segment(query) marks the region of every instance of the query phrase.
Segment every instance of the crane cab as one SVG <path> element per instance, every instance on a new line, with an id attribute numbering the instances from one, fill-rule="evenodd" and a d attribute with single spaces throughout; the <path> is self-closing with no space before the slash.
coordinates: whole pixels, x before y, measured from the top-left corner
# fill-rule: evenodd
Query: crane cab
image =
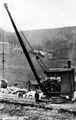
<path id="1" fill-rule="evenodd" d="M 51 68 L 53 69 L 48 69 L 50 70 L 45 72 L 47 76 L 49 79 L 48 78 L 47 82 L 44 83 L 48 85 L 46 85 L 47 87 L 46 86 L 48 93 L 50 93 L 52 95 L 59 95 L 68 96 L 72 96 L 72 94 L 73 94 L 75 90 L 75 86 L 74 73 L 74 69 L 72 68 Z"/>

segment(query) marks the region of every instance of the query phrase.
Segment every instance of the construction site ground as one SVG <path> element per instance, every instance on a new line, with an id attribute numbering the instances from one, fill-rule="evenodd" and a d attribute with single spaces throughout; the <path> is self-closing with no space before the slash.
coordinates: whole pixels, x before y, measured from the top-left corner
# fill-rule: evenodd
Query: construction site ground
<path id="1" fill-rule="evenodd" d="M 12 95 L 0 94 L 0 120 L 76 120 L 76 105 L 75 101 L 74 103 L 69 102 L 69 103 L 56 104 L 52 104 L 49 100 L 49 102 L 41 102 L 37 104 L 34 99 L 30 99 L 22 98 L 21 96 L 21 98 L 14 95 L 10 96 Z"/>

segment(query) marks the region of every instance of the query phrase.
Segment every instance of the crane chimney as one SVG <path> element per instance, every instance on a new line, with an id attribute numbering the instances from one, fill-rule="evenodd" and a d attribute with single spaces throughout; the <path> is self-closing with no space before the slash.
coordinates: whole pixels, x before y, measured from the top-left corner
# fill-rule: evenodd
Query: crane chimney
<path id="1" fill-rule="evenodd" d="M 71 61 L 69 59 L 68 64 L 68 68 L 71 68 Z"/>

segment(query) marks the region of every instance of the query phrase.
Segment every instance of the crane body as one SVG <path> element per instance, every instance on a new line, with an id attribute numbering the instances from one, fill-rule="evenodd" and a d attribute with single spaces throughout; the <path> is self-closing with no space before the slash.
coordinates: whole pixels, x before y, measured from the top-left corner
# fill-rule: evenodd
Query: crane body
<path id="1" fill-rule="evenodd" d="M 40 88 L 42 91 L 43 92 L 48 96 L 52 95 L 56 96 L 54 95 L 59 95 L 63 94 L 71 96 L 69 95 L 73 96 L 72 95 L 75 89 L 74 78 L 74 69 L 72 69 L 68 67 L 67 69 L 65 68 L 61 69 L 57 69 L 57 68 L 53 70 L 53 69 L 48 71 L 47 69 L 45 72 L 46 76 L 50 79 L 44 80 L 42 83 L 40 78 L 41 77 L 39 77 L 33 64 L 29 54 L 27 50 L 25 45 L 24 44 L 22 37 L 21 37 L 17 28 L 12 17 L 10 12 L 9 11 L 7 4 L 5 3 L 4 5 L 6 10 L 8 14 L 14 29 L 19 41 L 25 55 L 32 71 L 35 77 L 35 78 L 37 81 L 40 87 Z"/>

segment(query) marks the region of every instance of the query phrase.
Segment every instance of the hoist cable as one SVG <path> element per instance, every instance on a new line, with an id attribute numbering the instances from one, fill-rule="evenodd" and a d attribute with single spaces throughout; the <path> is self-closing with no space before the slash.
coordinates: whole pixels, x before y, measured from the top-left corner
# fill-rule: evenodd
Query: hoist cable
<path id="1" fill-rule="evenodd" d="M 45 71 L 45 70 L 41 64 L 42 63 L 45 67 L 45 68 L 49 69 L 47 67 L 38 55 L 39 54 L 35 53 L 32 47 L 24 34 L 20 29 L 18 25 L 17 25 L 20 32 L 30 47 L 31 49 L 34 53 L 36 57 L 36 59 L 38 62 L 43 71 Z M 39 61 L 40 59 L 41 63 Z M 16 24 L 17 24 L 17 23 L 16 22 Z"/>
<path id="2" fill-rule="evenodd" d="M 27 42 L 34 53 L 35 53 L 36 58 L 39 64 L 40 64 L 38 60 L 39 59 L 43 65 L 48 69 L 47 66 L 44 64 L 44 62 L 41 60 L 41 58 L 38 56 L 38 54 L 34 52 L 34 51 L 28 40 L 27 40 L 27 38 L 25 37 L 24 33 L 21 31 L 21 33 Z M 37 59 L 37 58 L 39 58 Z M 40 65 L 41 66 L 41 65 Z M 42 67 L 41 68 L 42 68 Z"/>
<path id="3" fill-rule="evenodd" d="M 45 66 L 46 69 L 48 70 L 48 67 L 44 63 L 37 53 L 35 53 L 32 47 L 28 40 L 27 40 L 26 36 L 24 34 L 20 29 L 16 21 L 14 21 L 18 28 L 22 36 L 23 36 L 27 43 L 27 42 L 31 49 L 34 53 L 36 57 L 36 59 L 38 62 L 43 71 L 45 72 L 45 70 L 43 66 Z M 39 60 L 41 61 L 39 62 Z M 41 64 L 43 64 L 43 66 Z M 40 62 L 42 62 L 40 63 Z M 38 59 L 37 58 L 38 58 Z"/>
<path id="4" fill-rule="evenodd" d="M 47 67 L 42 60 L 37 53 L 35 53 L 32 47 L 25 36 L 23 32 L 21 30 L 21 33 L 29 45 L 32 50 L 35 54 L 37 60 L 42 69 L 45 71 L 44 69 L 38 60 L 42 61 L 41 62 L 45 67 L 45 68 L 49 69 Z"/>

